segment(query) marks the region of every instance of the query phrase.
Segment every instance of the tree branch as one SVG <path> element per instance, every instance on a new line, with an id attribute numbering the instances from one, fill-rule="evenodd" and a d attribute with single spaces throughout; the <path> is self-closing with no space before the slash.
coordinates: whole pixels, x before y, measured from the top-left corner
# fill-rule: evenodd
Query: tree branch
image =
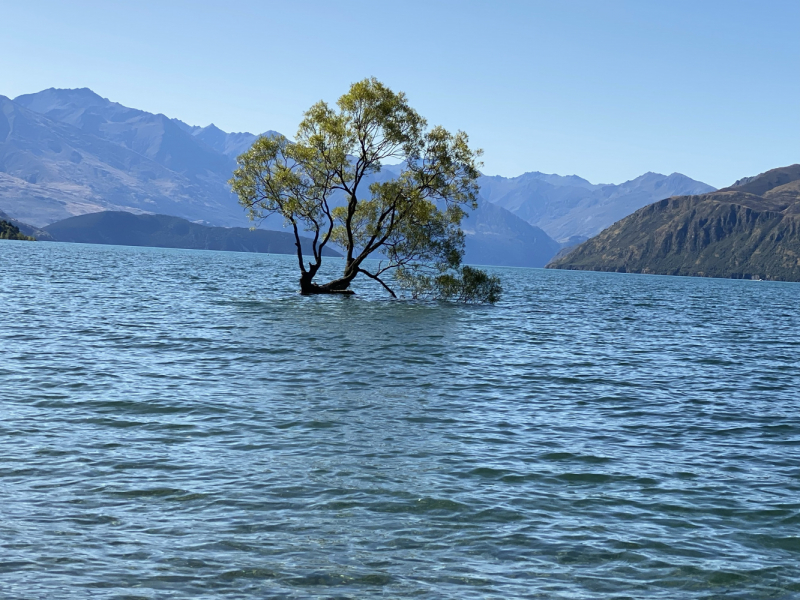
<path id="1" fill-rule="evenodd" d="M 302 248 L 299 234 L 297 224 L 293 218 L 291 221 L 293 228 L 295 239 L 295 243 L 297 250 L 297 255 L 301 272 L 305 274 L 306 270 L 303 263 Z"/>
<path id="2" fill-rule="evenodd" d="M 381 279 L 377 276 L 359 267 L 358 272 L 362 273 L 371 278 L 377 281 L 389 292 L 392 297 L 396 299 L 397 297 L 394 291 Z"/>

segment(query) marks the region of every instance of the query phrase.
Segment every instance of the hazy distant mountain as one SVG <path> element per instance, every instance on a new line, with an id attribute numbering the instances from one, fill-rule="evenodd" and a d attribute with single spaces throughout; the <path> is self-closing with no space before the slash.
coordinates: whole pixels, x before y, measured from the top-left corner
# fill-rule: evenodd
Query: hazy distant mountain
<path id="1" fill-rule="evenodd" d="M 48 225 L 45 229 L 55 241 L 100 244 L 214 250 L 266 253 L 296 254 L 295 235 L 285 232 L 204 226 L 175 217 L 163 215 L 137 215 L 124 211 L 114 212 L 109 211 L 76 216 Z M 325 248 L 322 253 L 327 256 L 342 256 L 333 249 Z M 311 239 L 301 238 L 304 249 L 310 248 Z"/>
<path id="2" fill-rule="evenodd" d="M 251 147 L 255 140 L 262 136 L 268 136 L 280 135 L 277 131 L 270 130 L 262 133 L 258 135 L 247 132 L 238 132 L 228 133 L 218 128 L 213 123 L 205 127 L 191 126 L 177 119 L 171 120 L 184 130 L 197 138 L 218 152 L 235 159 Z"/>
<path id="3" fill-rule="evenodd" d="M 792 165 L 738 181 L 734 186 L 708 194 L 675 197 L 659 201 L 637 211 L 547 266 L 552 268 L 736 278 L 753 278 L 800 281 L 800 165 Z"/>
<path id="4" fill-rule="evenodd" d="M 548 262 L 560 249 L 560 245 L 539 228 L 531 225 L 508 211 L 488 202 L 483 202 L 469 217 L 462 222 L 462 228 L 466 234 L 466 250 L 464 261 L 469 264 L 527 267 L 544 267 Z"/>
<path id="5" fill-rule="evenodd" d="M 249 149 L 258 137 L 279 135 L 278 132 L 270 130 L 259 135 L 255 135 L 247 132 L 226 133 L 212 124 L 194 133 L 195 137 L 199 139 L 216 150 L 234 159 Z"/>
<path id="6" fill-rule="evenodd" d="M 647 173 L 633 180 L 617 185 L 596 185 L 576 176 L 561 176 L 534 172 L 511 178 L 483 176 L 480 180 L 482 194 L 489 200 L 542 229 L 555 239 L 563 242 L 575 237 L 588 238 L 636 210 L 654 201 L 673 196 L 705 193 L 715 190 L 710 186 L 677 173 L 667 176 L 655 173 Z"/>

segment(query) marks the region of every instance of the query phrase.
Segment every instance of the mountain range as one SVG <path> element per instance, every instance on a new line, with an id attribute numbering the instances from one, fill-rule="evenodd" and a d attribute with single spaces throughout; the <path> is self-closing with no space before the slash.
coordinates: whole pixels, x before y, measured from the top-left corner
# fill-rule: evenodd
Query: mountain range
<path id="1" fill-rule="evenodd" d="M 89 90 L 51 90 L 10 99 L 0 98 L 0 208 L 18 219 L 36 226 L 42 226 L 71 216 L 104 210 L 125 210 L 137 213 L 163 213 L 220 225 L 247 225 L 242 212 L 226 183 L 235 165 L 235 159 L 214 149 L 179 123 L 164 116 L 128 108 L 100 97 Z"/>
<path id="2" fill-rule="evenodd" d="M 713 193 L 674 197 L 656 202 L 638 210 L 548 265 L 549 268 L 774 280 L 800 281 L 800 163 L 739 180 L 734 185 Z"/>
<path id="3" fill-rule="evenodd" d="M 678 173 L 667 176 L 650 172 L 618 185 L 608 184 L 593 184 L 577 175 L 561 176 L 536 172 L 531 172 L 513 178 L 491 177 L 484 176 L 480 179 L 481 193 L 488 200 L 547 232 L 551 237 L 563 243 L 582 241 L 595 235 L 613 223 L 656 200 L 678 195 L 692 195 L 714 191 L 713 187 Z"/>
<path id="4" fill-rule="evenodd" d="M 205 127 L 191 126 L 177 119 L 122 106 L 86 89 L 51 89 L 10 99 L 0 95 L 0 208 L 19 221 L 39 228 L 70 217 L 103 211 L 124 211 L 140 214 L 164 214 L 210 225 L 233 227 L 250 225 L 227 184 L 235 165 L 235 157 L 247 149 L 259 135 L 249 133 L 227 133 L 212 124 Z M 484 202 L 463 224 L 467 237 L 467 262 L 519 266 L 543 266 L 561 247 L 582 241 L 642 206 L 672 195 L 704 193 L 714 189 L 677 173 L 667 176 L 650 173 L 619 185 L 596 185 L 576 176 L 551 175 L 535 172 L 515 177 L 483 176 L 479 181 Z M 261 224 L 263 228 L 281 230 L 282 221 L 274 217 Z M 375 179 L 391 178 L 398 168 L 387 165 Z"/>

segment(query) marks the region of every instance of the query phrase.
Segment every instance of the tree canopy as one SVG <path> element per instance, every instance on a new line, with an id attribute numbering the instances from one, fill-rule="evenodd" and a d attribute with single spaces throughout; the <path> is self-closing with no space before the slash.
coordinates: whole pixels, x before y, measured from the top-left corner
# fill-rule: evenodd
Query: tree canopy
<path id="1" fill-rule="evenodd" d="M 230 182 L 251 220 L 260 220 L 277 213 L 294 232 L 300 273 L 300 290 L 302 294 L 348 293 L 351 282 L 360 274 L 379 282 L 394 298 L 400 289 L 415 297 L 430 296 L 462 300 L 496 302 L 502 289 L 498 278 L 462 265 L 465 237 L 459 225 L 469 209 L 477 208 L 480 151 L 470 149 L 467 134 L 461 131 L 453 134 L 439 126 L 428 128 L 426 120 L 408 105 L 405 94 L 394 92 L 372 77 L 356 83 L 337 102 L 335 109 L 321 100 L 305 113 L 294 141 L 279 135 L 259 138 L 248 151 L 238 157 L 238 166 Z M 342 276 L 322 284 L 314 281 L 323 262 L 323 249 L 328 243 L 342 249 L 345 258 Z M 386 162 L 402 164 L 398 175 L 390 179 L 377 177 Z M 304 233 L 312 238 L 310 260 L 305 261 L 300 236 Z"/>

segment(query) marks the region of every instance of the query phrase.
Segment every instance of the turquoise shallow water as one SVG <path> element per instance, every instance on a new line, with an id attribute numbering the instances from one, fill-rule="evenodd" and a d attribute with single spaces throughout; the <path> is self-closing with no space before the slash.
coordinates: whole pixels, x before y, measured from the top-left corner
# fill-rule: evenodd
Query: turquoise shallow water
<path id="1" fill-rule="evenodd" d="M 299 298 L 292 257 L 43 243 L 0 242 L 0 598 L 7 598 L 608 598 L 800 598 L 800 285 L 792 284 L 499 268 L 508 293 L 497 307 L 389 301 L 380 290 L 362 283 L 357 298 Z"/>

